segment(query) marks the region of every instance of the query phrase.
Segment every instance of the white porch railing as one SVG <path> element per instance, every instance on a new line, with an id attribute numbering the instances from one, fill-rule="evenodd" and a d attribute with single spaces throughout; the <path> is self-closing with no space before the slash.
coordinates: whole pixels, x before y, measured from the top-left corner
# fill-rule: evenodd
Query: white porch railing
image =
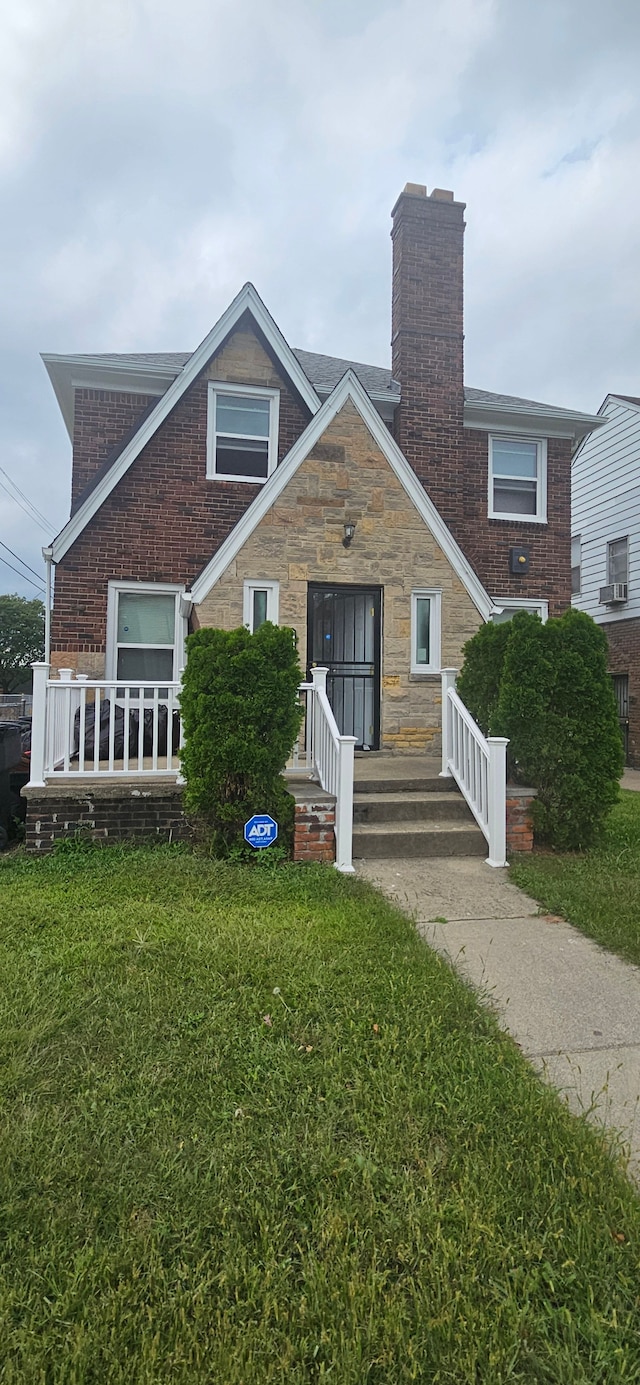
<path id="1" fill-rule="evenodd" d="M 336 797 L 336 868 L 343 872 L 353 872 L 352 853 L 354 755 L 356 738 L 340 734 L 326 691 L 327 667 L 315 667 L 312 671 L 312 682 L 300 684 L 300 695 L 305 699 L 306 711 L 304 727 L 304 744 L 295 746 L 291 764 L 293 770 L 307 770 L 317 777 L 323 789 Z"/>
<path id="2" fill-rule="evenodd" d="M 81 676 L 74 677 L 71 669 L 60 670 L 58 679 L 50 679 L 48 664 L 34 664 L 33 709 L 31 745 L 31 785 L 42 785 L 49 780 L 67 776 L 174 775 L 180 777 L 179 749 L 182 742 L 182 730 L 179 713 L 180 682 L 160 684 L 154 681 L 94 680 Z"/>
<path id="3" fill-rule="evenodd" d="M 453 776 L 486 838 L 489 848 L 487 864 L 494 867 L 504 867 L 506 863 L 506 749 L 509 739 L 494 737 L 486 738 L 457 693 L 455 687 L 457 669 L 443 669 L 442 677 L 442 777 Z"/>

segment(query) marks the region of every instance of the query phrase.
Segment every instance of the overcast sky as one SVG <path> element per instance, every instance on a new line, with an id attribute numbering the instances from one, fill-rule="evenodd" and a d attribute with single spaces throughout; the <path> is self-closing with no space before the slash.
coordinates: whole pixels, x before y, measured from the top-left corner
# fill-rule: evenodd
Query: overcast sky
<path id="1" fill-rule="evenodd" d="M 253 281 L 291 345 L 389 366 L 390 362 L 390 208 L 407 180 L 450 189 L 466 204 L 466 383 L 595 411 L 609 390 L 640 394 L 640 0 L 421 0 L 127 0 L 0 0 L 0 484 L 9 476 L 48 519 L 48 534 L 0 490 L 0 540 L 42 573 L 40 548 L 69 518 L 70 446 L 39 352 L 194 350 L 246 279 Z M 36 592 L 0 563 L 0 591 Z"/>

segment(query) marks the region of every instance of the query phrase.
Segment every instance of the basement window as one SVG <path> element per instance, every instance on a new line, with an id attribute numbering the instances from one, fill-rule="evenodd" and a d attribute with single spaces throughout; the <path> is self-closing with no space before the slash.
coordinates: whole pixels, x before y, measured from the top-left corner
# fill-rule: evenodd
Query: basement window
<path id="1" fill-rule="evenodd" d="M 411 592 L 411 672 L 415 674 L 439 673 L 441 666 L 440 636 L 441 622 L 441 591 L 437 590 L 422 589 Z"/>
<path id="2" fill-rule="evenodd" d="M 240 482 L 263 483 L 275 468 L 277 463 L 279 392 L 275 390 L 261 390 L 243 386 L 210 382 L 208 392 L 207 458 L 207 478 Z"/>
<path id="3" fill-rule="evenodd" d="M 253 634 L 263 624 L 268 621 L 274 624 L 278 624 L 279 590 L 279 583 L 272 581 L 256 581 L 244 581 L 243 600 L 243 623 Z"/>
<path id="4" fill-rule="evenodd" d="M 546 439 L 530 439 L 505 435 L 489 437 L 489 517 L 504 520 L 515 520 L 538 523 L 546 523 Z"/>

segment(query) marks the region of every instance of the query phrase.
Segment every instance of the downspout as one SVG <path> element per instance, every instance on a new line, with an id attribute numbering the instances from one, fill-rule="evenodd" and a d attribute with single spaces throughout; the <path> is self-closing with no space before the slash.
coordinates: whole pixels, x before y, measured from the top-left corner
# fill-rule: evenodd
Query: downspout
<path id="1" fill-rule="evenodd" d="M 45 563 L 46 582 L 45 607 L 45 648 L 44 661 L 48 666 L 50 662 L 51 626 L 51 606 L 52 584 L 52 565 L 53 549 L 50 547 L 43 547 L 42 552 Z"/>

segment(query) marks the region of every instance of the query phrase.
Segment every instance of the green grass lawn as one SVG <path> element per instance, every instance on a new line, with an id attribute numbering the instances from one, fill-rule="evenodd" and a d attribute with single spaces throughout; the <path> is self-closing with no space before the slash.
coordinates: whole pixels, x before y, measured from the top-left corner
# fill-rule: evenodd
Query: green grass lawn
<path id="1" fill-rule="evenodd" d="M 528 892 L 550 912 L 560 914 L 593 939 L 630 961 L 640 963 L 640 793 L 622 790 L 620 801 L 612 811 L 600 844 L 585 854 L 534 853 L 531 857 L 519 857 L 512 866 L 511 876 L 515 883 Z"/>
<path id="2" fill-rule="evenodd" d="M 4 1385 L 205 1382 L 236 1385 L 332 1380 L 338 1385 L 402 1385 L 406 1382 L 576 1384 L 640 1381 L 640 1203 L 592 1130 L 569 1115 L 453 973 L 419 941 L 410 922 L 364 884 L 325 868 L 227 866 L 170 849 L 65 853 L 38 863 L 17 855 L 0 862 L 0 1378 Z"/>

